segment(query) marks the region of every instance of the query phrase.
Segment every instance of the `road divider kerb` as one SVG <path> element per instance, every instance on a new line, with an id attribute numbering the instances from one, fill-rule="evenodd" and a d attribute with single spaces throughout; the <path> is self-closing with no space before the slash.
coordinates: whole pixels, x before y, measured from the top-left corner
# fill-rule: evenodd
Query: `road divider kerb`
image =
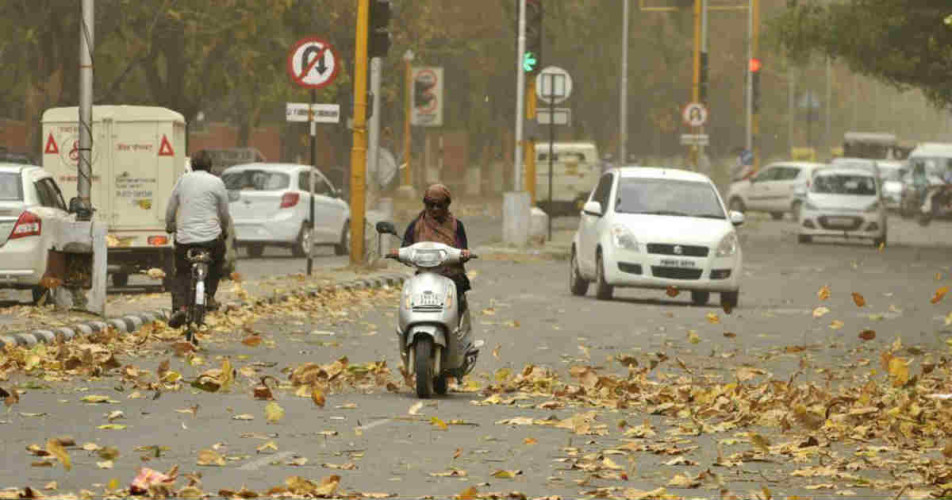
<path id="1" fill-rule="evenodd" d="M 52 344 L 60 340 L 65 342 L 104 331 L 111 327 L 121 334 L 135 333 L 144 326 L 158 321 L 167 322 L 171 311 L 163 309 L 129 314 L 103 321 L 89 321 L 61 327 L 36 329 L 29 332 L 17 332 L 0 335 L 0 346 L 12 346 L 33 347 L 40 343 Z M 366 289 L 376 289 L 401 285 L 407 280 L 408 276 L 401 274 L 387 274 L 370 278 L 350 280 L 346 282 L 306 287 L 292 293 L 281 293 L 245 301 L 233 301 L 222 305 L 222 309 L 227 312 L 244 308 L 285 302 L 296 296 L 315 297 L 328 292 L 351 291 Z"/>

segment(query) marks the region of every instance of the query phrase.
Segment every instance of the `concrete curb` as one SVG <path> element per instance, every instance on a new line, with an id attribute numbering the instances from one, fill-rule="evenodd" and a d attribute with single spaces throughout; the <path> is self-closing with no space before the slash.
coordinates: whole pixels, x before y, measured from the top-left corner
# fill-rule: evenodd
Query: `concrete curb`
<path id="1" fill-rule="evenodd" d="M 0 335 L 0 348 L 6 345 L 14 346 L 32 347 L 40 343 L 52 344 L 59 340 L 68 341 L 112 328 L 121 334 L 135 333 L 144 326 L 159 321 L 167 321 L 171 311 L 163 309 L 129 314 L 102 321 L 89 321 L 62 327 L 46 327 L 26 332 L 10 332 Z M 409 278 L 405 274 L 386 274 L 369 278 L 359 279 L 325 285 L 318 285 L 301 288 L 291 293 L 286 292 L 258 298 L 248 301 L 234 301 L 221 305 L 224 311 L 232 311 L 247 307 L 253 307 L 284 302 L 296 296 L 315 297 L 327 292 L 334 292 L 381 288 L 401 285 Z"/>

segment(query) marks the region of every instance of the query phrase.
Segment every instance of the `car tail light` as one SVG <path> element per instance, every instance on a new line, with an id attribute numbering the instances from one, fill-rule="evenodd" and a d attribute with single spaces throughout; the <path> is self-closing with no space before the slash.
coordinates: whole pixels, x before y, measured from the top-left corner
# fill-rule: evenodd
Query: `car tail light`
<path id="1" fill-rule="evenodd" d="M 163 246 L 167 245 L 169 240 L 167 236 L 150 236 L 147 240 L 148 245 L 153 246 Z"/>
<path id="2" fill-rule="evenodd" d="M 41 219 L 34 213 L 27 211 L 23 211 L 19 217 L 8 239 L 14 239 L 32 236 L 37 236 L 41 234 L 42 224 Z"/>
<path id="3" fill-rule="evenodd" d="M 300 199 L 299 193 L 293 192 L 287 192 L 282 196 L 280 208 L 290 208 L 296 206 Z"/>

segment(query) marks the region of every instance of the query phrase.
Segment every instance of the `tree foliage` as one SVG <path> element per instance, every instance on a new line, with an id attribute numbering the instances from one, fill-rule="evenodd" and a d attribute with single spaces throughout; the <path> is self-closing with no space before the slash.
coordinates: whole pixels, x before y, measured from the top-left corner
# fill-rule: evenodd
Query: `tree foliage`
<path id="1" fill-rule="evenodd" d="M 947 107 L 952 105 L 952 87 L 949 83 L 952 78 L 952 7 L 948 0 L 848 0 L 836 3 L 819 3 L 815 1 L 792 7 L 773 21 L 779 38 L 791 57 L 801 61 L 813 54 L 825 54 L 846 62 L 852 70 L 877 78 L 901 88 L 919 88 L 934 104 Z"/>

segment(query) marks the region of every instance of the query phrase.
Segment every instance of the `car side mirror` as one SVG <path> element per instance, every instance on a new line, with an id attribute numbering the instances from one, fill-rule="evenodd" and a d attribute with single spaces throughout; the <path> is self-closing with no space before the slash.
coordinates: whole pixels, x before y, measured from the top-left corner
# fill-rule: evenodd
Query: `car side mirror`
<path id="1" fill-rule="evenodd" d="M 380 234 L 391 234 L 398 237 L 395 227 L 393 223 L 388 221 L 381 221 L 376 224 L 376 231 Z"/>
<path id="2" fill-rule="evenodd" d="M 73 214 L 77 213 L 80 207 L 80 197 L 74 197 L 69 200 L 68 207 L 68 213 Z"/>
<path id="3" fill-rule="evenodd" d="M 729 215 L 731 223 L 735 226 L 739 226 L 743 225 L 745 221 L 745 215 L 741 212 L 735 211 L 731 211 Z"/>
<path id="4" fill-rule="evenodd" d="M 594 201 L 590 201 L 585 203 L 582 210 L 585 214 L 599 217 L 603 215 L 603 210 L 600 202 Z"/>

